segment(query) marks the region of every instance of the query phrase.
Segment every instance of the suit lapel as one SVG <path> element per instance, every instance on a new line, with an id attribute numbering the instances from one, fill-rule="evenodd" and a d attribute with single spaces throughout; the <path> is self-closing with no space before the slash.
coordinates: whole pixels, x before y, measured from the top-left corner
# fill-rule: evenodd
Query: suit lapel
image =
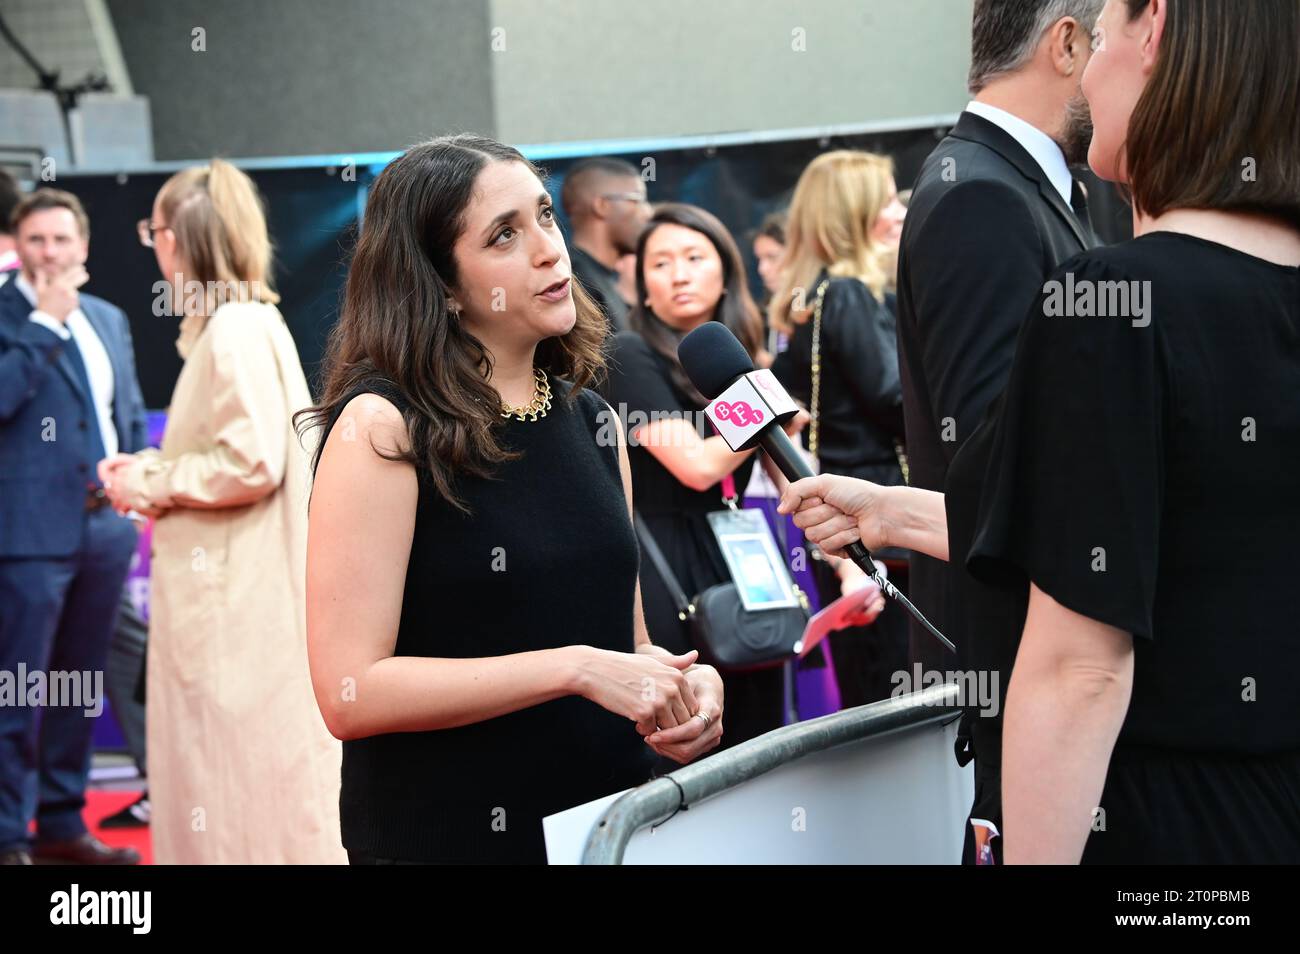
<path id="1" fill-rule="evenodd" d="M 33 307 L 21 290 L 17 287 L 16 278 L 12 278 L 0 287 L 0 314 L 4 315 L 5 319 L 16 326 L 23 322 L 29 321 Z M 55 365 L 68 381 L 77 395 L 85 401 L 88 397 L 65 346 L 61 351 Z"/>
<path id="2" fill-rule="evenodd" d="M 1084 250 L 1092 247 L 1095 243 L 1089 236 L 1070 206 L 1061 196 L 1036 160 L 1005 130 L 981 116 L 964 111 L 950 133 L 952 137 L 978 143 L 996 152 L 1009 162 L 1025 177 L 1036 184 L 1040 194 L 1057 213 L 1071 230 Z"/>
<path id="3" fill-rule="evenodd" d="M 1039 192 L 1046 199 L 1069 226 L 1075 235 L 1084 251 L 1096 244 L 1087 235 L 1087 229 L 1079 220 L 1070 205 L 1065 202 L 1055 187 L 1044 177 L 1038 181 Z"/>

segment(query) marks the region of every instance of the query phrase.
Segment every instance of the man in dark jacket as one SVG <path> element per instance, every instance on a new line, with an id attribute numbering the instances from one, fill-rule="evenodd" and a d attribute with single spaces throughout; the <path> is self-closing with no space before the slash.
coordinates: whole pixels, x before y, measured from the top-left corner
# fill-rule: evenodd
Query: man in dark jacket
<path id="1" fill-rule="evenodd" d="M 943 492 L 949 465 L 1006 383 L 1020 326 L 1047 278 L 1061 262 L 1096 244 L 1082 189 L 1069 170 L 1086 162 L 1092 124 L 1079 85 L 1092 51 L 1094 25 L 1104 0 L 975 0 L 969 87 L 974 98 L 949 134 L 927 159 L 915 185 L 901 239 L 898 288 L 899 355 L 911 485 Z M 958 647 L 958 660 L 915 623 L 912 628 L 911 660 L 937 672 L 979 666 L 966 651 L 972 640 L 961 592 L 965 570 L 960 554 L 947 563 L 914 554 L 910 573 L 911 599 Z M 962 764 L 972 758 L 967 746 L 972 729 L 977 733 L 976 808 L 997 798 L 1000 720 L 968 718 L 959 741 Z M 1004 692 L 1010 671 L 999 673 Z"/>
<path id="2" fill-rule="evenodd" d="M 93 715 L 102 707 L 103 672 L 123 585 L 137 538 L 132 522 L 109 507 L 97 474 L 98 463 L 116 452 L 140 451 L 147 443 L 146 422 L 127 320 L 119 308 L 77 289 L 87 280 L 88 219 L 75 195 L 43 188 L 22 199 L 11 216 L 22 272 L 0 287 L 0 674 L 8 675 L 13 698 L 0 707 L 0 864 L 29 864 L 33 859 L 86 864 L 128 864 L 140 861 L 133 849 L 111 849 L 89 834 L 81 815 L 90 762 Z M 36 845 L 28 843 L 28 825 L 36 818 Z M 43 676 L 46 690 L 33 693 Z"/>

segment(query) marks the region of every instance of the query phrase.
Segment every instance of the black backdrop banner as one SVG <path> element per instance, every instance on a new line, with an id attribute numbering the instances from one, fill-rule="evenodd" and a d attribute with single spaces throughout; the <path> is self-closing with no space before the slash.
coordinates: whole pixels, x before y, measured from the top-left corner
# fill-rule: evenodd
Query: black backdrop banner
<path id="1" fill-rule="evenodd" d="M 241 163 L 265 196 L 272 238 L 276 246 L 275 281 L 282 307 L 314 392 L 319 388 L 319 366 L 327 334 L 336 319 L 347 265 L 369 185 L 382 168 L 382 161 L 356 165 L 289 159 Z M 898 188 L 911 186 L 925 158 L 948 129 L 942 127 L 709 146 L 664 144 L 632 152 L 614 153 L 643 171 L 651 202 L 684 201 L 711 210 L 731 229 L 750 265 L 751 291 L 760 288 L 750 253 L 750 236 L 765 215 L 788 205 L 801 170 L 820 152 L 849 147 L 887 154 L 896 162 Z M 54 185 L 78 194 L 92 219 L 87 290 L 121 307 L 130 318 L 140 379 L 146 403 L 152 409 L 166 408 L 182 362 L 175 348 L 178 318 L 157 315 L 159 272 L 152 251 L 138 245 L 134 222 L 149 215 L 154 197 L 176 166 L 106 175 L 64 175 Z M 1094 221 L 1103 240 L 1114 242 L 1130 236 L 1129 213 L 1114 189 L 1088 176 Z M 548 185 L 557 201 L 565 170 L 582 155 L 537 160 L 550 174 Z"/>

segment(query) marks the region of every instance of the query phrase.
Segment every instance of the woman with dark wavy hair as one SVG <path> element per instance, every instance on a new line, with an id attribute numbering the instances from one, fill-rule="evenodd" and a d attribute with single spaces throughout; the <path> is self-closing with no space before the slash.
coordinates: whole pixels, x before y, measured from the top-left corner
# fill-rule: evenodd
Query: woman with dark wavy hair
<path id="1" fill-rule="evenodd" d="M 656 753 L 684 762 L 717 745 L 721 732 L 722 684 L 715 670 L 650 644 L 641 616 L 627 457 L 622 436 L 607 441 L 609 409 L 587 386 L 601 369 L 605 319 L 571 278 L 570 261 L 540 172 L 517 151 L 487 138 L 461 135 L 415 145 L 383 170 L 371 188 L 340 316 L 327 349 L 324 398 L 301 422 L 322 429 L 309 522 L 307 589 L 309 659 L 316 698 L 330 732 L 344 741 L 340 805 L 343 842 L 353 863 L 508 863 L 545 861 L 542 817 L 647 780 Z"/>
<path id="2" fill-rule="evenodd" d="M 636 276 L 638 300 L 629 315 L 630 330 L 614 336 L 606 394 L 629 427 L 631 470 L 639 514 L 688 596 L 732 578 L 708 524 L 708 512 L 722 509 L 724 481 L 730 476 L 738 497 L 752 473 L 754 450 L 736 454 L 706 424 L 702 411 L 707 402 L 687 378 L 677 358 L 677 345 L 685 334 L 709 321 L 718 321 L 731 330 L 756 361 L 761 357 L 762 322 L 748 289 L 743 260 L 729 231 L 714 215 L 693 205 L 666 203 L 658 206 L 638 241 Z M 784 720 L 782 675 L 780 669 L 724 673 L 728 702 L 727 747 L 780 727 Z M 676 653 L 691 650 L 690 637 L 666 584 L 652 568 L 642 574 L 647 624 L 652 640 Z M 808 417 L 803 413 L 786 427 L 796 434 Z"/>

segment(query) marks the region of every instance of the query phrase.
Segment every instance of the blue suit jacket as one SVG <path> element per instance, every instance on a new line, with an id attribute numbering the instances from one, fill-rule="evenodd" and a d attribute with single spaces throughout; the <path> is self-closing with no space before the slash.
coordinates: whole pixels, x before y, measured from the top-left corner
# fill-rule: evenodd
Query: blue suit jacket
<path id="1" fill-rule="evenodd" d="M 68 557 L 81 547 L 87 483 L 95 480 L 96 457 L 88 430 L 98 424 L 87 416 L 82 384 L 57 334 L 29 320 L 32 307 L 12 278 L 0 287 L 0 558 Z M 147 425 L 127 319 L 121 310 L 94 295 L 80 294 L 80 308 L 107 350 L 114 376 L 114 420 L 121 452 L 135 452 L 148 445 Z"/>

